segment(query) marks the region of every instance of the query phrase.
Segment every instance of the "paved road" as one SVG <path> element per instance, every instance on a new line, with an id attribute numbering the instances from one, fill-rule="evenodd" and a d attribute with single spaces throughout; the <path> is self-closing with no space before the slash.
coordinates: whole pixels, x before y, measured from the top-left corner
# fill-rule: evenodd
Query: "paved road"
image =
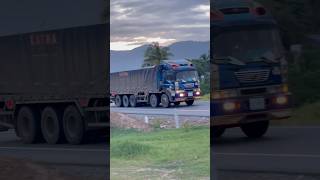
<path id="1" fill-rule="evenodd" d="M 238 180 L 243 180 L 239 177 L 250 180 L 256 179 L 258 180 L 269 179 L 297 179 L 301 180 L 306 179 L 320 179 L 320 143 L 319 139 L 320 135 L 320 127 L 272 127 L 265 138 L 258 140 L 247 140 L 239 129 L 232 129 L 228 130 L 224 137 L 215 141 L 215 143 L 212 149 L 213 153 L 213 157 L 220 175 L 219 180 L 233 179 L 239 176 Z"/>
<path id="2" fill-rule="evenodd" d="M 176 111 L 178 115 L 189 116 L 196 116 L 209 117 L 210 115 L 210 105 L 209 101 L 195 101 L 195 104 L 192 106 L 188 106 L 183 103 L 181 105 L 169 108 L 161 108 L 163 107 L 154 108 L 146 106 L 142 107 L 128 108 L 121 107 L 121 108 L 116 107 L 113 105 L 111 105 L 111 111 L 116 112 L 131 114 L 135 114 L 156 115 L 173 115 Z"/>
<path id="3" fill-rule="evenodd" d="M 108 147 L 105 138 L 96 140 L 90 144 L 76 146 L 72 145 L 65 144 L 55 145 L 50 145 L 43 143 L 30 145 L 22 144 L 19 140 L 15 135 L 13 131 L 9 131 L 7 132 L 0 132 L 0 157 L 8 157 L 28 159 L 56 169 L 68 174 L 74 175 L 87 176 L 92 176 L 97 179 L 105 179 L 107 175 L 108 169 L 107 165 L 108 159 Z"/>

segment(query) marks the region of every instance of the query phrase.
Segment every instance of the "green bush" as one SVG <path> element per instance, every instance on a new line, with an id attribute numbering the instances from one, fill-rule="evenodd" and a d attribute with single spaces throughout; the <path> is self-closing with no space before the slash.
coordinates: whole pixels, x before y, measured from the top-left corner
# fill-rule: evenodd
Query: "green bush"
<path id="1" fill-rule="evenodd" d="M 130 158 L 134 158 L 140 155 L 144 155 L 150 152 L 151 147 L 147 145 L 138 143 L 136 142 L 125 141 L 123 142 L 114 142 L 111 147 L 111 156 L 114 157 Z"/>

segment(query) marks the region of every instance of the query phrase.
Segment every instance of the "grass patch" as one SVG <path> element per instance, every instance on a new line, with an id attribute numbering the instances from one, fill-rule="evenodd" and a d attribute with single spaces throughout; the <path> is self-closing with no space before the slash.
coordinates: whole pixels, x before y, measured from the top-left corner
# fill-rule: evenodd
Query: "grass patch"
<path id="1" fill-rule="evenodd" d="M 131 158 L 129 159 L 136 157 L 140 155 L 145 155 L 149 152 L 150 148 L 150 146 L 135 142 L 126 141 L 122 142 L 117 142 L 112 145 L 111 150 L 111 156 L 115 157 L 126 158 Z"/>
<path id="2" fill-rule="evenodd" d="M 208 94 L 206 94 L 201 97 L 201 100 L 210 101 L 210 93 Z"/>
<path id="3" fill-rule="evenodd" d="M 191 127 L 186 124 L 186 127 L 179 129 L 160 129 L 150 132 L 140 132 L 129 130 L 112 130 L 111 143 L 111 179 L 125 179 L 129 177 L 132 179 L 150 179 L 154 178 L 159 179 L 208 179 L 210 174 L 210 146 L 209 133 L 210 131 L 208 127 Z"/>
<path id="4" fill-rule="evenodd" d="M 320 106 L 320 102 L 315 102 L 317 103 L 310 103 L 303 105 L 304 106 L 294 108 L 292 113 L 292 117 L 286 120 L 273 122 L 275 123 L 273 124 L 280 125 L 320 125 L 320 110 L 319 112 Z"/>

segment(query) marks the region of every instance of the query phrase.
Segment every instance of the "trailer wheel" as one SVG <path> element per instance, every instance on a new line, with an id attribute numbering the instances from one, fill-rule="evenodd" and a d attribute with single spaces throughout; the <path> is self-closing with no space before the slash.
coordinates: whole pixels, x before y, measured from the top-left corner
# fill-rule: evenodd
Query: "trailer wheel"
<path id="1" fill-rule="evenodd" d="M 63 116 L 63 127 L 65 136 L 67 141 L 71 144 L 80 144 L 83 142 L 85 134 L 85 124 L 83 119 L 80 113 L 76 107 L 72 105 L 69 105 L 65 110 Z"/>
<path id="2" fill-rule="evenodd" d="M 150 105 L 154 108 L 158 107 L 159 105 L 159 99 L 157 95 L 156 94 L 152 94 L 150 97 Z"/>
<path id="3" fill-rule="evenodd" d="M 115 100 L 115 105 L 118 107 L 122 107 L 123 106 L 122 101 L 122 99 L 120 95 L 116 95 Z"/>
<path id="4" fill-rule="evenodd" d="M 22 141 L 27 144 L 34 143 L 41 139 L 41 133 L 39 116 L 37 113 L 30 108 L 25 106 L 26 107 L 23 107 L 19 110 L 17 118 L 17 132 Z"/>
<path id="5" fill-rule="evenodd" d="M 188 100 L 187 99 L 186 104 L 189 106 L 193 105 L 194 101 L 195 100 Z"/>
<path id="6" fill-rule="evenodd" d="M 162 107 L 166 108 L 170 107 L 170 102 L 169 98 L 167 94 L 162 94 L 161 97 L 161 103 Z"/>
<path id="7" fill-rule="evenodd" d="M 56 144 L 62 141 L 62 140 L 64 136 L 63 131 L 62 120 L 60 113 L 56 110 L 51 107 L 47 107 L 42 111 L 41 120 L 41 129 L 43 136 L 47 143 L 52 144 Z"/>
<path id="8" fill-rule="evenodd" d="M 263 136 L 267 132 L 269 125 L 269 121 L 261 121 L 259 122 L 255 122 L 241 125 L 241 128 L 245 135 L 249 137 L 250 138 L 259 138 Z"/>
<path id="9" fill-rule="evenodd" d="M 129 99 L 127 95 L 125 95 L 122 97 L 123 103 L 124 108 L 125 107 L 129 107 L 130 103 L 129 105 Z"/>
<path id="10" fill-rule="evenodd" d="M 129 100 L 131 108 L 132 107 L 136 107 L 137 105 L 137 101 L 135 95 L 130 95 Z"/>

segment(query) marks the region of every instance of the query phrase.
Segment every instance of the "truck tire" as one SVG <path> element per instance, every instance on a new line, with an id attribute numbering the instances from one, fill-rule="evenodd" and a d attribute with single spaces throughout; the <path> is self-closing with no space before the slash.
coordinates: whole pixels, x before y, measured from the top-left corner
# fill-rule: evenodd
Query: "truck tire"
<path id="1" fill-rule="evenodd" d="M 156 94 L 152 94 L 150 97 L 150 103 L 151 107 L 155 108 L 159 106 L 159 99 L 157 95 Z"/>
<path id="2" fill-rule="evenodd" d="M 120 95 L 116 95 L 115 100 L 115 105 L 118 107 L 122 107 L 123 106 L 122 99 Z"/>
<path id="3" fill-rule="evenodd" d="M 135 95 L 130 95 L 129 100 L 131 108 L 132 107 L 136 107 L 137 105 L 137 101 Z"/>
<path id="4" fill-rule="evenodd" d="M 255 122 L 241 125 L 241 128 L 245 135 L 250 138 L 259 138 L 263 136 L 267 132 L 269 125 L 269 121 L 258 121 L 260 122 Z"/>
<path id="5" fill-rule="evenodd" d="M 41 139 L 41 137 L 40 120 L 39 115 L 29 107 L 27 107 L 25 106 L 20 109 L 17 116 L 17 132 L 22 141 L 27 144 L 35 143 Z"/>
<path id="6" fill-rule="evenodd" d="M 71 144 L 80 144 L 83 142 L 85 134 L 85 123 L 80 113 L 76 107 L 72 105 L 69 105 L 65 110 L 63 116 L 63 127 L 66 140 Z"/>
<path id="7" fill-rule="evenodd" d="M 125 107 L 129 107 L 130 103 L 129 105 L 129 99 L 127 95 L 124 95 L 122 98 L 124 108 Z"/>
<path id="8" fill-rule="evenodd" d="M 171 107 L 170 106 L 170 102 L 169 98 L 167 94 L 162 94 L 161 97 L 161 103 L 162 107 L 167 108 Z"/>
<path id="9" fill-rule="evenodd" d="M 225 128 L 217 127 L 213 127 L 212 130 L 212 134 L 213 138 L 220 138 L 224 133 L 226 129 Z"/>
<path id="10" fill-rule="evenodd" d="M 47 107 L 42 111 L 41 120 L 41 130 L 44 138 L 48 144 L 56 144 L 62 141 L 64 136 L 63 131 L 62 121 L 61 114 L 56 110 L 51 107 Z"/>
<path id="11" fill-rule="evenodd" d="M 194 104 L 194 100 L 187 100 L 186 103 L 189 107 L 190 106 Z"/>

